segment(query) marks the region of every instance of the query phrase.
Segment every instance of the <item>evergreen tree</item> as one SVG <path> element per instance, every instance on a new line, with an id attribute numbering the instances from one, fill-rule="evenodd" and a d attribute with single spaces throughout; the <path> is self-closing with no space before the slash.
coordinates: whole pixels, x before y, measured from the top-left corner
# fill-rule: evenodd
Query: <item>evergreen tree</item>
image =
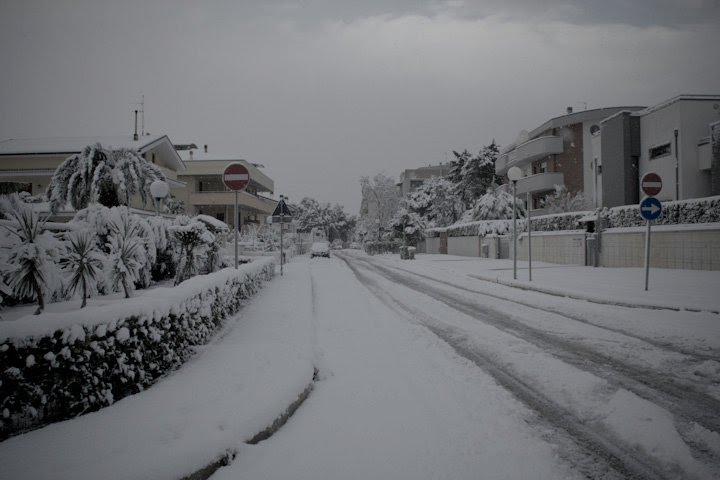
<path id="1" fill-rule="evenodd" d="M 434 177 L 425 182 L 414 191 L 410 193 L 405 201 L 404 205 L 410 212 L 418 215 L 428 227 L 440 227 L 447 226 L 457 221 L 463 210 L 463 206 L 458 196 L 454 190 L 454 186 L 447 178 L 439 177 Z"/>

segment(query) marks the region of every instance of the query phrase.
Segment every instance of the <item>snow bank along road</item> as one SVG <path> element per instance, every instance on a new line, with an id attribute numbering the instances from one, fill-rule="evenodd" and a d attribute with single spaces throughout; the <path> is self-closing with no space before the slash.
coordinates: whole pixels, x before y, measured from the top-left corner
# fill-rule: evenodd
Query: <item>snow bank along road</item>
<path id="1" fill-rule="evenodd" d="M 459 277 L 407 262 L 347 253 L 340 256 L 368 289 L 410 321 L 422 325 L 491 377 L 529 410 L 522 417 L 531 422 L 546 439 L 559 446 L 559 455 L 589 478 L 720 478 L 720 397 L 717 347 L 687 338 L 673 342 L 658 335 L 651 319 L 659 312 L 608 306 L 524 292 L 463 276 Z M 700 314 L 672 312 L 678 322 L 691 321 Z"/>

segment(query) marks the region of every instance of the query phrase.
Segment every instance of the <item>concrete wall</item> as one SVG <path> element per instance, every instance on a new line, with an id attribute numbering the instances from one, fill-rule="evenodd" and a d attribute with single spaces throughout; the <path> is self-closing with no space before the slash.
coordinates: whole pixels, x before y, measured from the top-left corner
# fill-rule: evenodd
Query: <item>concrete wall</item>
<path id="1" fill-rule="evenodd" d="M 673 269 L 720 270 L 720 225 L 714 224 L 667 226 L 653 226 L 651 237 L 651 267 Z M 645 227 L 606 229 L 601 233 L 599 267 L 642 267 L 644 263 Z M 534 261 L 562 264 L 586 265 L 586 234 L 582 231 L 566 231 L 564 232 L 537 232 L 532 234 L 532 256 Z M 491 258 L 512 258 L 512 243 L 509 236 L 490 236 L 484 237 L 470 236 L 448 238 L 448 253 L 452 255 Z M 528 236 L 524 232 L 518 239 L 518 260 L 527 261 L 528 255 Z M 425 243 L 426 253 L 435 254 L 440 253 L 440 238 L 426 238 Z"/>
<path id="2" fill-rule="evenodd" d="M 568 232 L 553 232 L 533 233 L 531 241 L 532 249 L 532 260 L 560 264 L 566 264 L 585 265 L 585 233 L 582 231 L 570 231 Z M 518 260 L 528 261 L 528 235 L 525 233 L 518 237 Z"/>
<path id="3" fill-rule="evenodd" d="M 432 254 L 440 254 L 440 237 L 434 237 L 432 238 L 425 238 L 425 253 Z"/>
<path id="4" fill-rule="evenodd" d="M 448 254 L 453 255 L 479 257 L 480 255 L 480 246 L 481 242 L 479 236 L 465 236 L 461 237 L 448 237 Z"/>
<path id="5" fill-rule="evenodd" d="M 697 230 L 687 229 L 687 225 L 682 229 L 671 226 L 656 226 L 652 228 L 650 266 L 658 268 L 670 268 L 702 270 L 720 270 L 720 226 L 705 228 L 698 226 Z M 609 267 L 644 267 L 645 237 L 645 228 L 610 229 L 602 232 L 600 261 L 602 266 Z"/>

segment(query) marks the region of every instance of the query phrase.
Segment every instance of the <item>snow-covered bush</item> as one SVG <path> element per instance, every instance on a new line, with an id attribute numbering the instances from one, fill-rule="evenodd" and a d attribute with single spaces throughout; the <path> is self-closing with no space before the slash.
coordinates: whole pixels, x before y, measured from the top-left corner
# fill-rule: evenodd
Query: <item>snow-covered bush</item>
<path id="1" fill-rule="evenodd" d="M 272 257 L 264 257 L 256 262 L 233 269 L 226 269 L 207 276 L 193 278 L 174 288 L 159 288 L 152 297 L 126 299 L 115 308 L 89 306 L 71 317 L 66 314 L 43 314 L 34 325 L 20 320 L 0 322 L 0 440 L 19 432 L 96 410 L 144 389 L 194 355 L 196 346 L 207 343 L 229 317 L 236 313 L 243 303 L 274 275 L 275 267 Z"/>
<path id="2" fill-rule="evenodd" d="M 177 270 L 175 280 L 176 285 L 185 280 L 199 273 L 203 263 L 207 263 L 208 252 L 216 241 L 214 236 L 209 232 L 203 223 L 189 218 L 185 216 L 177 217 L 177 224 L 168 228 L 176 245 L 177 259 Z"/>
<path id="3" fill-rule="evenodd" d="M 135 288 L 135 282 L 141 279 L 141 271 L 147 260 L 140 223 L 129 212 L 126 208 L 113 208 L 110 212 L 109 232 L 107 246 L 109 250 L 109 256 L 105 265 L 105 271 L 111 287 L 116 290 L 121 286 L 126 298 L 130 297 Z"/>
<path id="4" fill-rule="evenodd" d="M 493 220 L 512 219 L 513 211 L 513 196 L 506 191 L 495 188 L 490 188 L 486 193 L 476 200 L 472 207 L 462 215 L 460 222 L 465 223 L 482 220 Z M 516 210 L 518 219 L 526 216 L 525 206 L 521 200 L 516 198 Z"/>
<path id="5" fill-rule="evenodd" d="M 96 245 L 93 233 L 87 230 L 71 231 L 66 235 L 67 245 L 66 249 L 61 255 L 60 266 L 68 276 L 66 289 L 73 295 L 79 289 L 82 297 L 81 309 L 86 306 L 88 296 L 95 293 L 102 274 L 103 262 L 99 251 Z"/>
<path id="6" fill-rule="evenodd" d="M 583 211 L 588 209 L 590 205 L 583 192 L 578 192 L 574 195 L 569 192 L 564 185 L 555 185 L 553 194 L 546 196 L 541 202 L 541 206 L 547 213 L 563 213 L 568 212 Z"/>
<path id="7" fill-rule="evenodd" d="M 394 237 L 407 245 L 411 245 L 415 246 L 423 238 L 424 222 L 417 214 L 410 212 L 405 208 L 400 208 L 390 221 L 390 227 L 393 229 Z"/>
<path id="8" fill-rule="evenodd" d="M 715 223 L 720 222 L 720 196 L 678 201 L 662 202 L 662 212 L 660 216 L 654 223 L 660 225 L 694 224 L 699 223 Z M 603 209 L 599 212 L 603 220 L 603 228 L 635 227 L 645 225 L 646 221 L 640 216 L 638 205 L 630 205 Z"/>
<path id="9" fill-rule="evenodd" d="M 17 194 L 0 197 L 0 211 L 5 219 L 1 224 L 6 234 L 0 250 L 0 263 L 3 267 L 2 275 L 15 296 L 19 300 L 35 300 L 39 304 L 35 314 L 41 313 L 45 307 L 45 300 L 61 290 L 60 277 L 57 265 L 58 254 L 62 244 L 49 232 L 43 231 L 44 222 L 28 203 L 24 203 Z"/>

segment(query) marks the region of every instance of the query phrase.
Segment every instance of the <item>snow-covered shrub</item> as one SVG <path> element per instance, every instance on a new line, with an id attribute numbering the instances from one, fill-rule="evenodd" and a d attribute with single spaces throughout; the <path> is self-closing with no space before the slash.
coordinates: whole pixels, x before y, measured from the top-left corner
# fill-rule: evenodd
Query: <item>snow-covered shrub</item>
<path id="1" fill-rule="evenodd" d="M 363 243 L 363 248 L 365 252 L 371 255 L 390 253 L 399 253 L 400 244 L 394 241 L 371 241 Z"/>
<path id="2" fill-rule="evenodd" d="M 95 242 L 94 234 L 87 230 L 71 231 L 66 235 L 67 245 L 66 249 L 61 255 L 60 266 L 68 276 L 66 289 L 73 294 L 79 289 L 82 297 L 81 309 L 86 306 L 88 296 L 94 293 L 101 278 L 103 265 L 102 258 Z"/>
<path id="3" fill-rule="evenodd" d="M 207 258 L 211 245 L 216 242 L 215 238 L 207 229 L 203 223 L 189 218 L 185 216 L 177 217 L 177 224 L 168 228 L 176 244 L 177 260 L 177 271 L 175 279 L 175 285 L 198 274 L 203 264 L 207 262 Z"/>
<path id="4" fill-rule="evenodd" d="M 157 282 L 172 278 L 176 275 L 175 252 L 175 245 L 172 239 L 172 235 L 169 231 L 172 221 L 160 216 L 153 216 L 146 219 L 147 222 L 153 233 L 152 237 L 155 243 L 155 260 L 151 270 L 151 276 L 152 280 Z"/>
<path id="5" fill-rule="evenodd" d="M 107 246 L 109 250 L 109 256 L 105 265 L 105 271 L 111 287 L 116 290 L 121 286 L 126 298 L 130 297 L 135 288 L 135 282 L 141 278 L 141 270 L 146 263 L 147 259 L 142 236 L 142 228 L 137 220 L 129 212 L 127 208 L 113 208 L 110 212 L 110 218 L 108 240 Z"/>
<path id="6" fill-rule="evenodd" d="M 569 192 L 564 185 L 555 185 L 553 194 L 546 196 L 541 202 L 541 208 L 545 209 L 548 213 L 561 213 L 587 210 L 590 205 L 583 192 L 578 192 L 574 195 Z"/>
<path id="7" fill-rule="evenodd" d="M 662 202 L 663 211 L 658 219 L 653 222 L 659 225 L 693 224 L 700 223 L 713 223 L 720 222 L 720 196 L 677 201 Z M 646 222 L 640 215 L 638 204 L 603 209 L 599 212 L 603 220 L 603 228 L 611 228 L 643 226 Z"/>
<path id="8" fill-rule="evenodd" d="M 43 230 L 45 221 L 41 220 L 30 204 L 24 203 L 17 194 L 0 197 L 0 211 L 6 219 L 1 224 L 7 234 L 0 250 L 0 263 L 3 267 L 2 275 L 16 298 L 21 301 L 26 299 L 37 301 L 38 307 L 35 313 L 40 314 L 45 306 L 45 300 L 62 289 L 58 267 L 56 263 L 61 244 L 51 233 Z"/>
<path id="9" fill-rule="evenodd" d="M 495 188 L 490 188 L 486 193 L 476 200 L 472 207 L 464 213 L 461 218 L 460 223 L 466 223 L 483 220 L 493 220 L 512 219 L 513 211 L 513 196 L 506 191 Z M 523 203 L 520 199 L 516 198 L 516 211 L 518 219 L 526 216 L 526 211 Z"/>
<path id="10" fill-rule="evenodd" d="M 405 208 L 400 208 L 389 222 L 396 239 L 407 245 L 416 245 L 423 237 L 424 223 L 420 216 L 414 213 L 410 212 Z"/>
<path id="11" fill-rule="evenodd" d="M 207 276 L 193 278 L 174 288 L 159 288 L 153 297 L 125 299 L 118 309 L 91 306 L 70 317 L 53 313 L 38 317 L 41 327 L 28 331 L 28 323 L 21 320 L 0 323 L 0 440 L 21 431 L 69 418 L 107 406 L 126 396 L 143 390 L 190 358 L 195 353 L 195 347 L 207 343 L 230 316 L 234 315 L 246 300 L 274 275 L 275 265 L 271 257 L 264 257 L 259 261 L 233 269 L 226 269 Z"/>

